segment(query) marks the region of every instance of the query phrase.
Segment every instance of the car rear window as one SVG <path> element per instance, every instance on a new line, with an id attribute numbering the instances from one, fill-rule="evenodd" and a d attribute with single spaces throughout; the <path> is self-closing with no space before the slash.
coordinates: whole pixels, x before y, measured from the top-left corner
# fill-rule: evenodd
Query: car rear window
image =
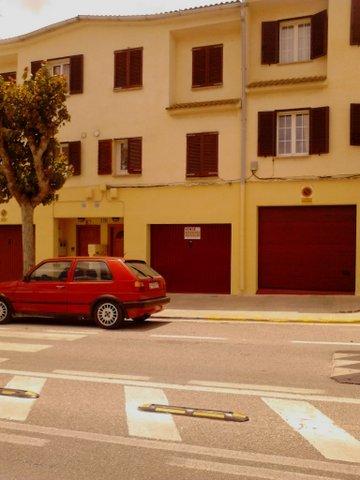
<path id="1" fill-rule="evenodd" d="M 144 262 L 140 261 L 132 260 L 125 261 L 125 263 L 137 277 L 141 277 L 143 278 L 160 276 L 161 275 Z"/>

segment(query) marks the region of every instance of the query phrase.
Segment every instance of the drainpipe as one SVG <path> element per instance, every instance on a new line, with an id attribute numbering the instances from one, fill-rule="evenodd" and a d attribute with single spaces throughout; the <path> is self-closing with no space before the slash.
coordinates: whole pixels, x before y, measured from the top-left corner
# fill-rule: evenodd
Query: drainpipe
<path id="1" fill-rule="evenodd" d="M 247 82 L 247 3 L 243 0 L 242 1 L 240 6 L 241 10 L 241 92 L 241 132 L 240 139 L 241 143 L 240 150 L 240 164 L 241 168 L 240 181 L 240 290 L 242 294 L 245 289 L 245 245 L 246 227 L 245 223 L 246 201 L 246 170 L 247 136 L 247 94 L 246 90 Z"/>

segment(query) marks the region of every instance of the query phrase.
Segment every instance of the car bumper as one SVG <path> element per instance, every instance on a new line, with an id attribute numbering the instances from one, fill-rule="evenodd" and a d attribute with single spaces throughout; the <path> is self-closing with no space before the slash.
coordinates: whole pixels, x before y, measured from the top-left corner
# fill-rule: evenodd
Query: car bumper
<path id="1" fill-rule="evenodd" d="M 166 304 L 170 302 L 170 298 L 168 297 L 159 297 L 155 298 L 152 298 L 147 300 L 143 300 L 132 302 L 123 302 L 124 307 L 129 310 L 130 309 L 147 308 L 155 306 L 161 306 Z"/>

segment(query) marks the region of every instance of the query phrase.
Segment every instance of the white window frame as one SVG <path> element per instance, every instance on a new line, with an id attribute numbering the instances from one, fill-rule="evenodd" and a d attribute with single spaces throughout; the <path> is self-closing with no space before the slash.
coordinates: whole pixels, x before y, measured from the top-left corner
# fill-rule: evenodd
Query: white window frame
<path id="1" fill-rule="evenodd" d="M 66 78 L 67 86 L 67 92 L 69 92 L 70 80 L 70 58 L 64 58 L 60 59 L 56 59 L 49 61 L 48 62 L 48 67 L 52 76 L 58 75 L 62 75 Z M 58 66 L 60 69 L 60 73 L 55 73 L 54 71 Z M 64 72 L 67 68 L 68 73 Z"/>
<path id="2" fill-rule="evenodd" d="M 311 21 L 310 17 L 301 19 L 280 22 L 279 30 L 279 63 L 282 64 L 300 62 L 306 62 L 311 60 Z M 286 27 L 293 27 L 293 33 L 294 35 L 292 49 L 293 58 L 291 60 L 284 58 L 282 38 L 282 30 Z M 305 58 L 299 58 L 299 25 L 309 25 L 308 52 L 308 56 Z"/>
<path id="3" fill-rule="evenodd" d="M 113 167 L 114 176 L 119 176 L 128 175 L 127 161 L 128 161 L 128 138 L 117 138 L 113 140 L 113 153 L 114 163 Z"/>
<path id="4" fill-rule="evenodd" d="M 60 142 L 60 153 L 65 154 L 66 157 L 69 162 L 69 143 L 67 142 Z"/>
<path id="5" fill-rule="evenodd" d="M 277 112 L 276 125 L 276 151 L 278 157 L 292 157 L 296 156 L 300 157 L 309 155 L 310 147 L 310 127 L 308 123 L 307 139 L 304 140 L 307 142 L 307 150 L 304 152 L 296 152 L 296 144 L 297 140 L 296 135 L 296 116 L 299 114 L 307 114 L 310 124 L 310 111 L 305 109 L 304 110 L 282 111 Z M 291 115 L 291 152 L 287 153 L 280 153 L 280 124 L 279 120 L 281 116 L 287 116 Z"/>

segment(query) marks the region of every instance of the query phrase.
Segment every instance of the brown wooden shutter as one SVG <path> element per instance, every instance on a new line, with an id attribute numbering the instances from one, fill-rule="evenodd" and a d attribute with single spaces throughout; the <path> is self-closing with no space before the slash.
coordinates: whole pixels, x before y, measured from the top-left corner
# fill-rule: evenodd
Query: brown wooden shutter
<path id="1" fill-rule="evenodd" d="M 83 93 L 83 55 L 75 55 L 70 57 L 70 94 L 78 94 Z"/>
<path id="2" fill-rule="evenodd" d="M 223 81 L 223 45 L 216 45 L 208 47 L 208 83 L 211 85 L 221 84 Z"/>
<path id="3" fill-rule="evenodd" d="M 16 83 L 16 72 L 4 72 L 0 74 L 6 82 L 15 81 Z"/>
<path id="4" fill-rule="evenodd" d="M 142 86 L 142 82 L 143 60 L 143 51 L 141 47 L 136 49 L 130 49 L 128 54 L 129 56 L 129 87 L 133 87 Z"/>
<path id="5" fill-rule="evenodd" d="M 351 7 L 351 15 L 350 38 L 350 44 L 353 45 L 360 45 L 360 0 L 352 0 Z"/>
<path id="6" fill-rule="evenodd" d="M 201 172 L 201 176 L 218 176 L 218 132 L 214 133 L 202 133 L 202 139 Z"/>
<path id="7" fill-rule="evenodd" d="M 261 60 L 261 64 L 274 64 L 279 62 L 279 21 L 272 21 L 270 22 L 262 22 L 262 37 Z"/>
<path id="8" fill-rule="evenodd" d="M 140 174 L 142 171 L 142 138 L 128 138 L 128 162 L 127 169 L 129 174 Z"/>
<path id="9" fill-rule="evenodd" d="M 186 176 L 189 177 L 201 176 L 201 149 L 202 151 L 201 144 L 201 134 L 187 134 L 187 153 Z"/>
<path id="10" fill-rule="evenodd" d="M 270 111 L 266 111 L 264 112 L 258 112 L 258 156 L 276 156 L 276 118 L 277 120 L 276 112 Z"/>
<path id="11" fill-rule="evenodd" d="M 35 76 L 37 72 L 41 67 L 44 61 L 40 60 L 41 61 L 32 61 L 31 64 L 31 73 L 34 77 Z"/>
<path id="12" fill-rule="evenodd" d="M 80 175 L 81 173 L 81 141 L 75 141 L 71 142 L 68 142 L 69 154 L 69 164 L 73 166 L 73 174 L 76 175 Z"/>
<path id="13" fill-rule="evenodd" d="M 126 49 L 121 51 L 114 51 L 114 88 L 125 88 L 127 85 L 127 72 L 128 68 L 127 67 L 128 55 Z"/>
<path id="14" fill-rule="evenodd" d="M 206 85 L 206 75 L 207 71 L 206 66 L 206 50 L 203 46 L 199 48 L 194 48 L 192 51 L 192 86 L 195 87 L 202 86 Z"/>
<path id="15" fill-rule="evenodd" d="M 314 59 L 323 56 L 327 54 L 328 32 L 328 20 L 327 9 L 316 14 L 311 17 L 311 59 Z"/>
<path id="16" fill-rule="evenodd" d="M 323 154 L 329 153 L 329 107 L 310 108 L 310 143 L 309 154 Z"/>
<path id="17" fill-rule="evenodd" d="M 98 145 L 98 175 L 108 175 L 112 174 L 112 140 L 99 140 Z"/>
<path id="18" fill-rule="evenodd" d="M 356 104 L 352 103 L 350 107 L 350 145 L 356 146 L 360 146 L 360 104 Z"/>

